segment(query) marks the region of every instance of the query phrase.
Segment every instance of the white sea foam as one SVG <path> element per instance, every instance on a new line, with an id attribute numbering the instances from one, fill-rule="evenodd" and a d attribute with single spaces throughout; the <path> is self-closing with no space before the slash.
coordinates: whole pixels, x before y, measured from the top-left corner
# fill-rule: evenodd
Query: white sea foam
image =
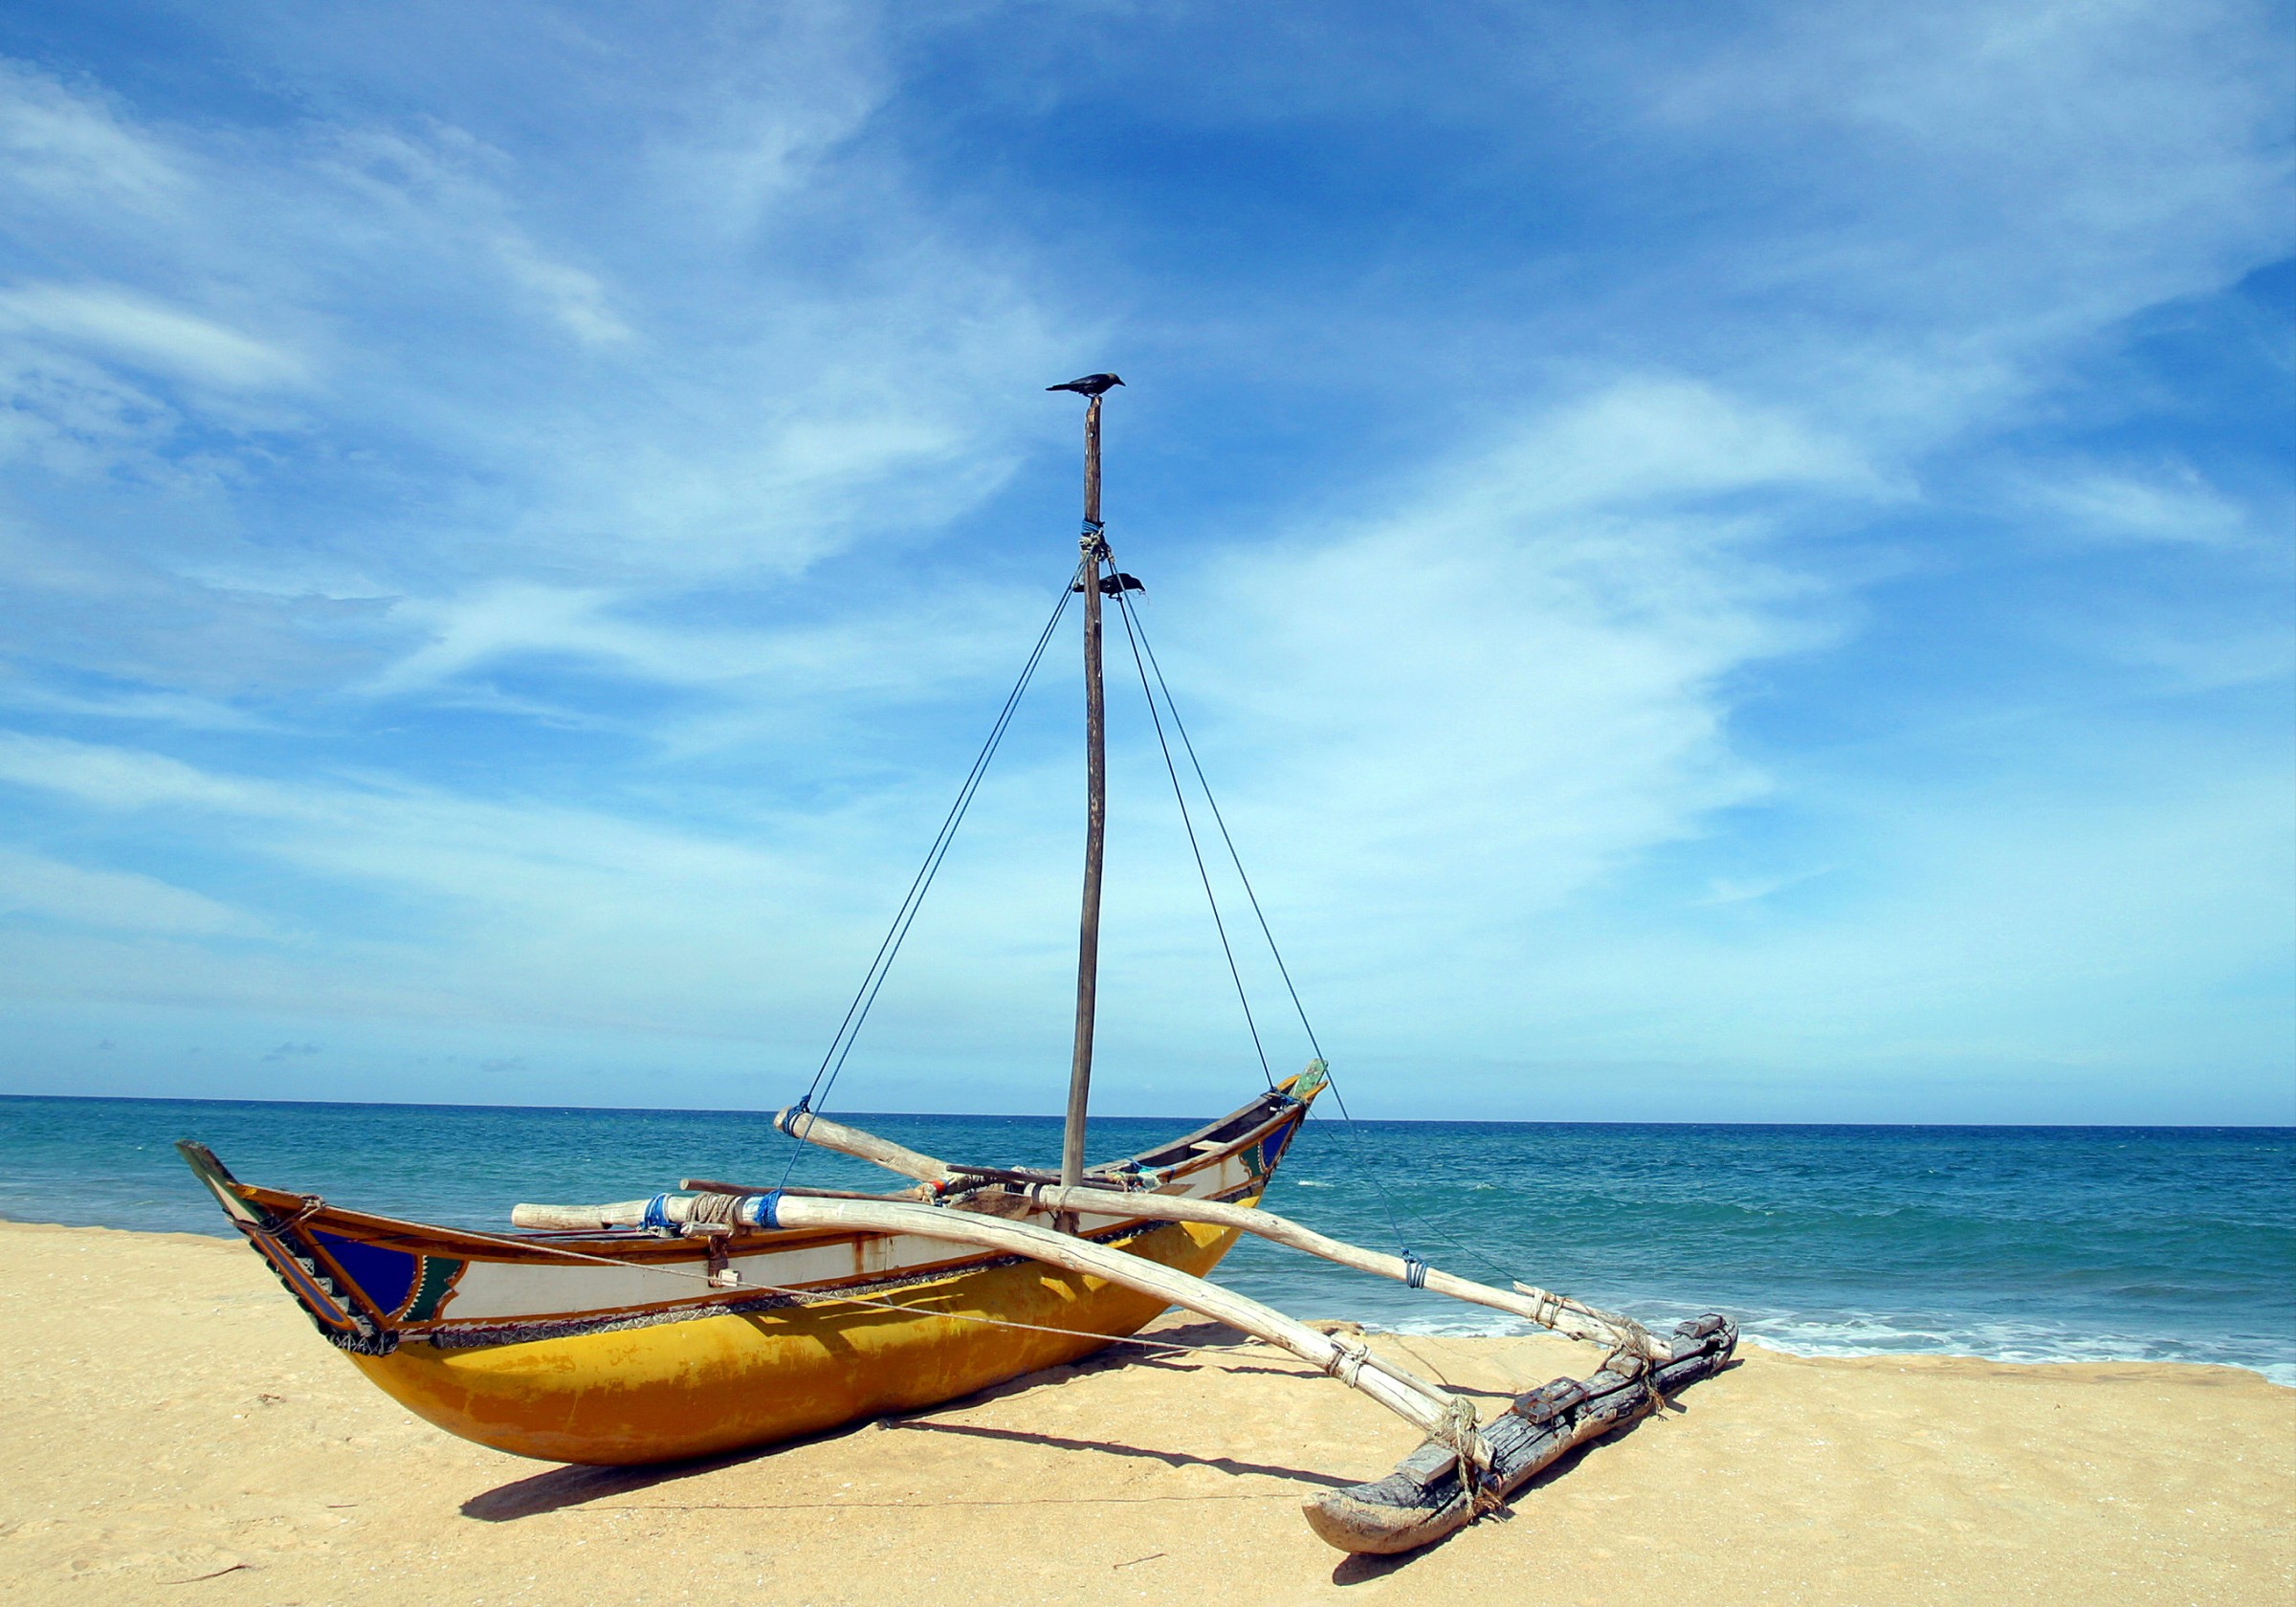
<path id="1" fill-rule="evenodd" d="M 1414 1317 L 1392 1322 L 1379 1321 L 1368 1322 L 1366 1326 L 1380 1332 L 1387 1332 L 1399 1334 L 1445 1337 L 1516 1337 L 1542 1332 L 1530 1323 L 1506 1317 L 1494 1311 L 1484 1311 L 1479 1317 L 1471 1312 L 1455 1317 Z"/>
<path id="2" fill-rule="evenodd" d="M 1867 1312 L 1837 1312 L 1821 1317 L 1785 1313 L 1749 1315 L 1740 1326 L 1746 1340 L 1789 1354 L 1818 1356 L 1962 1355 L 2017 1364 L 2085 1362 L 2164 1363 L 2233 1366 L 2254 1372 L 2279 1386 L 2296 1387 L 2296 1362 L 2266 1361 L 2236 1352 L 2224 1343 L 2080 1331 L 2053 1326 L 2007 1321 L 1977 1321 L 1960 1325 L 1916 1323 L 1905 1317 Z"/>
<path id="3" fill-rule="evenodd" d="M 1821 1317 L 1776 1311 L 1741 1318 L 1742 1337 L 1766 1349 L 1799 1356 L 1855 1357 L 1904 1355 L 1957 1355 L 2018 1364 L 2082 1362 L 2208 1364 L 2237 1367 L 2256 1373 L 2277 1386 L 2296 1388 L 2296 1362 L 2265 1362 L 2217 1353 L 2216 1347 L 2127 1335 L 2084 1333 L 2034 1324 L 1981 1322 L 1963 1326 L 1912 1324 L 1904 1317 L 1866 1312 L 1837 1312 Z M 1367 1324 L 1378 1332 L 1436 1337 L 1520 1337 L 1541 1332 L 1533 1325 L 1493 1311 L 1462 1308 Z"/>

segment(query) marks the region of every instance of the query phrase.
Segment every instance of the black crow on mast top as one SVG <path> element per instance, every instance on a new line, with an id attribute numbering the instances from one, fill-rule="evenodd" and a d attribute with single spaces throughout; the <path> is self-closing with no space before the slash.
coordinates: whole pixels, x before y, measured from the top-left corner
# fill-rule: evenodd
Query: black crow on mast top
<path id="1" fill-rule="evenodd" d="M 1098 397 L 1110 388 L 1124 385 L 1119 377 L 1112 373 L 1100 373 L 1080 378 L 1064 384 L 1048 386 L 1048 391 L 1072 391 L 1088 397 Z"/>

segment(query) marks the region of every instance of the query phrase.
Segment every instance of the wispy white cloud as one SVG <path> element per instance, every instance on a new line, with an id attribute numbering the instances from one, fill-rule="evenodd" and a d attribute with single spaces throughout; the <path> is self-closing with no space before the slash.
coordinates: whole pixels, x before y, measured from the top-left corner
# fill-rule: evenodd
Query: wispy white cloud
<path id="1" fill-rule="evenodd" d="M 78 219 L 89 260 L 138 262 L 137 282 L 28 287 L 13 294 L 11 317 L 92 354 L 241 387 L 323 373 L 330 386 L 293 426 L 307 437 L 395 435 L 499 510 L 422 541 L 406 559 L 470 569 L 541 561 L 695 569 L 800 564 L 920 517 L 944 517 L 994 486 L 1009 467 L 1009 420 L 976 404 L 982 374 L 1031 373 L 1048 339 L 1043 318 L 1001 265 L 976 260 L 888 196 L 873 216 L 838 192 L 869 193 L 884 176 L 823 166 L 871 101 L 841 43 L 797 31 L 796 48 L 827 53 L 817 79 L 801 55 L 773 62 L 790 99 L 739 135 L 663 84 L 640 166 L 578 220 L 538 204 L 523 162 L 448 121 L 320 121 L 220 141 L 186 127 L 139 126 L 85 94 L 20 70 L 7 86 L 21 106 L 70 107 L 149 170 L 174 173 L 186 214 L 152 220 L 88 206 Z M 800 243 L 775 237 L 762 207 L 812 215 L 826 203 L 849 214 L 860 271 L 824 278 Z M 777 177 L 746 181 L 749 230 L 711 238 L 673 208 L 732 182 L 727 164 L 770 167 Z M 475 368 L 466 357 L 481 331 L 506 357 Z M 245 429 L 212 398 L 196 404 L 210 421 Z M 251 333 L 242 313 L 265 306 L 276 327 Z M 331 542 L 297 555 L 307 576 Z M 726 62 L 721 99 L 744 70 Z M 508 500 L 479 488 L 516 485 Z M 541 331 L 572 340 L 555 351 Z"/>
<path id="2" fill-rule="evenodd" d="M 24 711 L 81 717 L 109 722 L 130 722 L 180 727 L 196 731 L 260 731 L 279 729 L 275 722 L 215 699 L 181 693 L 134 691 L 106 694 L 87 695 L 0 680 L 0 703 Z"/>
<path id="3" fill-rule="evenodd" d="M 394 621 L 418 644 L 359 690 L 378 698 L 414 693 L 487 671 L 555 660 L 650 688 L 707 691 L 722 703 L 683 716 L 660 735 L 666 745 L 691 749 L 697 728 L 721 726 L 759 703 L 824 709 L 855 698 L 939 697 L 952 686 L 1009 669 L 1006 661 L 1042 600 L 960 584 L 923 595 L 904 585 L 888 605 L 851 607 L 822 623 L 708 628 L 679 623 L 662 600 L 634 599 L 621 591 L 506 583 L 448 601 L 402 600 L 393 609 Z"/>
<path id="4" fill-rule="evenodd" d="M 820 946 L 842 926 L 844 894 L 826 885 L 800 847 L 819 826 L 764 827 L 765 839 L 787 838 L 781 849 L 668 824 L 636 824 L 597 809 L 515 800 L 488 802 L 386 779 L 317 778 L 286 782 L 225 774 L 130 748 L 11 735 L 0 739 L 0 781 L 202 844 L 232 862 L 263 861 L 291 871 L 303 891 L 289 892 L 281 930 L 326 931 L 334 947 L 317 953 L 305 936 L 227 956 L 177 949 L 121 955 L 121 968 L 98 975 L 68 950 L 60 977 L 56 955 L 20 953 L 11 992 L 43 998 L 61 988 L 111 998 L 153 987 L 254 1006 L 363 1014 L 397 1010 L 471 1019 L 560 1013 L 586 994 L 574 1015 L 586 1021 L 722 1030 L 729 1002 L 743 1018 L 761 997 L 796 1004 L 794 980 L 818 989 Z M 194 925 L 194 894 L 168 904 L 153 887 L 86 887 L 52 870 L 44 910 L 68 893 L 129 908 L 128 890 L 158 913 L 146 925 L 180 936 L 257 933 L 253 923 Z M 408 912 L 377 932 L 344 929 L 334 899 L 368 908 L 376 897 Z M 810 930 L 799 931 L 771 917 L 793 905 L 806 910 Z"/>
<path id="5" fill-rule="evenodd" d="M 16 193 L 36 202 L 77 209 L 93 205 L 149 213 L 169 210 L 188 187 L 187 175 L 129 124 L 101 94 L 68 86 L 23 64 L 0 60 L 0 150 L 7 153 Z"/>
<path id="6" fill-rule="evenodd" d="M 298 384 L 305 378 L 308 366 L 298 354 L 185 310 L 113 285 L 33 284 L 0 291 L 0 330 L 94 350 L 135 366 L 229 389 L 262 389 Z"/>
<path id="7" fill-rule="evenodd" d="M 77 867 L 48 857 L 0 848 L 0 915 L 33 915 L 81 926 L 135 934 L 156 933 L 199 937 L 252 937 L 271 935 L 267 924 L 254 916 L 202 894 L 147 876 Z"/>
<path id="8" fill-rule="evenodd" d="M 242 814 L 275 815 L 281 812 L 276 792 L 260 784 L 216 778 L 182 761 L 139 750 L 0 732 L 0 777 L 18 785 L 54 791 L 101 808 L 135 809 L 168 804 Z"/>
<path id="9" fill-rule="evenodd" d="M 1689 275 L 1711 275 L 1750 300 L 1757 319 L 1726 337 L 1763 348 L 1733 354 L 1746 383 L 1758 373 L 1783 394 L 1822 395 L 1838 426 L 1905 450 L 1923 450 L 1996 421 L 2059 376 L 2062 362 L 2143 307 L 2217 290 L 2286 250 L 2292 166 L 2280 88 L 2296 60 L 2266 8 L 2241 0 L 2193 5 L 2019 6 L 1966 0 L 1921 9 L 1788 8 L 1772 11 L 1733 38 L 1657 51 L 1628 89 L 1657 128 L 1721 144 L 1742 162 L 1773 166 L 1782 183 L 1759 187 L 1748 226 L 1712 231 L 1653 279 L 1672 295 Z"/>
<path id="10" fill-rule="evenodd" d="M 0 396 L 8 404 L 0 413 L 0 462 L 29 463 L 75 479 L 131 470 L 149 478 L 175 478 L 175 471 L 163 454 L 183 422 L 174 408 L 127 378 L 85 358 L 21 340 L 0 341 Z"/>
<path id="11" fill-rule="evenodd" d="M 2028 482 L 2023 495 L 2028 507 L 2047 517 L 2048 533 L 2079 540 L 2108 542 L 2161 542 L 2222 547 L 2252 539 L 2247 510 L 2212 488 L 2189 464 L 2167 464 L 2150 473 L 2085 464 L 2056 475 Z"/>
<path id="12" fill-rule="evenodd" d="M 0 175 L 0 203 L 48 207 L 90 275 L 26 283 L 0 297 L 1 451 L 80 488 L 125 476 L 177 498 L 89 541 L 64 525 L 20 527 L 8 552 L 43 625 L 110 611 L 106 629 L 55 629 L 42 646 L 83 671 L 264 695 L 291 661 L 391 689 L 415 684 L 452 653 L 485 656 L 473 633 L 558 591 L 589 599 L 565 651 L 681 685 L 707 682 L 697 644 L 647 639 L 638 618 L 673 611 L 695 580 L 767 586 L 856 544 L 938 524 L 995 491 L 1016 461 L 1012 405 L 979 406 L 982 385 L 1012 397 L 1049 341 L 1047 319 L 1007 269 L 940 238 L 887 180 L 838 151 L 883 88 L 842 21 L 733 28 L 726 59 L 647 89 L 615 114 L 643 134 L 634 153 L 585 129 L 619 178 L 592 197 L 543 196 L 531 163 L 446 120 L 332 117 L 247 132 L 143 121 L 91 87 L 16 68 L 0 84 L 0 98 L 39 161 Z M 818 223 L 827 208 L 852 235 L 847 272 L 823 275 L 790 223 Z M 116 167 L 152 205 L 126 209 L 52 177 L 73 163 Z M 463 601 L 399 605 L 366 637 L 315 623 L 397 595 Z M 275 533 L 275 487 L 320 467 L 320 497 Z M 708 645 L 747 662 L 787 652 L 787 632 L 746 644 L 721 629 Z M 292 411 L 250 409 L 264 390 L 292 400 Z M 187 625 L 229 620 L 232 640 Z"/>
<path id="13" fill-rule="evenodd" d="M 1705 893 L 1693 902 L 1714 906 L 1748 903 L 1767 898 L 1834 870 L 1838 867 L 1827 865 L 1807 868 L 1787 872 L 1752 878 L 1717 877 L 1709 880 Z"/>
<path id="14" fill-rule="evenodd" d="M 1209 636 L 1225 647 L 1191 655 L 1190 681 L 1225 691 L 1223 740 L 1265 781 L 1250 811 L 1261 841 L 1282 841 L 1285 817 L 1315 820 L 1314 866 L 1292 860 L 1291 876 L 1328 891 L 1327 922 L 1347 906 L 1380 908 L 1384 932 L 1408 908 L 1424 922 L 1500 932 L 1651 846 L 1696 833 L 1711 811 L 1762 796 L 1770 782 L 1728 740 L 1732 677 L 1754 664 L 1821 646 L 1832 634 L 1821 595 L 1761 554 L 1765 524 L 1729 504 L 1757 490 L 1774 499 L 1876 496 L 1877 476 L 1851 451 L 1766 409 L 1680 383 L 1626 379 L 1530 422 L 1477 457 L 1439 467 L 1389 512 L 1336 539 L 1300 539 L 1224 563 L 1191 604 L 1229 615 Z M 1253 760 L 1258 730 L 1281 732 L 1282 775 Z"/>

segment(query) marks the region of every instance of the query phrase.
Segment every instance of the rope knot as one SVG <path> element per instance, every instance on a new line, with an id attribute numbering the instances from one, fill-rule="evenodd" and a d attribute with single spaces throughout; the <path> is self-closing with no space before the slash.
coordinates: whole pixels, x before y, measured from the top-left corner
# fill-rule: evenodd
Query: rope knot
<path id="1" fill-rule="evenodd" d="M 1612 1331 L 1613 1345 L 1601 1367 L 1631 1376 L 1655 1374 L 1654 1354 L 1666 1351 L 1640 1322 L 1630 1317 L 1619 1316 L 1607 1318 Z"/>
<path id="2" fill-rule="evenodd" d="M 1473 1403 L 1465 1398 L 1453 1397 L 1432 1437 L 1456 1454 L 1461 1484 L 1468 1492 L 1476 1514 L 1496 1509 L 1502 1503 L 1488 1482 L 1489 1459 Z"/>

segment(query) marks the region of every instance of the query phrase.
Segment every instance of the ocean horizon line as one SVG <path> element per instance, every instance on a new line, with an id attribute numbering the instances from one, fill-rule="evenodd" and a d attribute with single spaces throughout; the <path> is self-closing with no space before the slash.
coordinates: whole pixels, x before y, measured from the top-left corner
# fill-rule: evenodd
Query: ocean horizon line
<path id="1" fill-rule="evenodd" d="M 1526 1117 L 1346 1117 L 1324 1113 L 1320 1120 L 1395 1127 L 1510 1127 L 1557 1129 L 1738 1129 L 1772 1132 L 1797 1131 L 2072 1133 L 2248 1133 L 2263 1134 L 2296 1134 L 2296 1123 L 2205 1123 L 1771 1120 L 1601 1120 Z M 0 1101 L 329 1109 L 541 1112 L 693 1116 L 771 1116 L 788 1106 L 730 1107 L 329 1099 L 274 1099 L 218 1096 L 87 1094 L 0 1092 Z M 1061 1124 L 1060 1112 L 874 1111 L 838 1107 L 844 1115 L 855 1118 L 933 1121 L 1006 1120 Z M 1223 1112 L 1189 1113 L 1093 1113 L 1092 1120 L 1151 1123 L 1209 1121 Z"/>

